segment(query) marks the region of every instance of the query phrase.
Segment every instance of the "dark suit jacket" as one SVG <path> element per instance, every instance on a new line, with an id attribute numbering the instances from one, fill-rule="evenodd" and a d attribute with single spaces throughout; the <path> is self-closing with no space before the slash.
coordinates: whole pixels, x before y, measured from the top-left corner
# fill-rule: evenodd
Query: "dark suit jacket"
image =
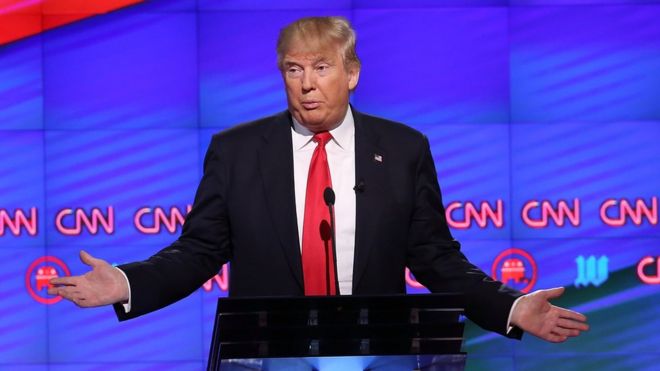
<path id="1" fill-rule="evenodd" d="M 190 294 L 216 273 L 224 262 L 231 261 L 229 296 L 304 296 L 302 269 L 295 206 L 290 113 L 285 112 L 230 129 L 214 136 L 205 157 L 204 170 L 192 210 L 187 217 L 180 239 L 147 260 L 120 266 L 130 280 L 133 309 L 127 314 L 116 305 L 117 316 L 123 321 L 163 307 Z M 514 300 L 521 294 L 493 280 L 466 260 L 447 226 L 435 169 L 428 142 L 423 134 L 405 125 L 362 114 L 354 110 L 356 179 L 365 186 L 356 196 L 356 235 L 353 280 L 353 295 L 405 294 L 404 270 L 407 265 L 418 280 L 433 292 L 448 291 L 464 292 L 467 298 L 466 315 L 482 327 L 504 334 L 509 311 Z M 382 155 L 382 161 L 375 161 L 374 155 Z M 519 330 L 508 335 L 520 337 Z"/>

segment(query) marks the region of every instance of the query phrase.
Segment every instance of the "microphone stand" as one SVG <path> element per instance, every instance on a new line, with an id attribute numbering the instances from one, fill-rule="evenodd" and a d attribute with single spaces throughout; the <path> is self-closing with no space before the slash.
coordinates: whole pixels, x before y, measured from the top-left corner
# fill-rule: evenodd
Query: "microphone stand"
<path id="1" fill-rule="evenodd" d="M 330 217 L 331 243 L 333 256 L 333 265 L 334 273 L 335 281 L 334 279 L 335 293 L 336 295 L 340 295 L 338 280 L 337 263 L 336 240 L 336 232 L 334 212 L 335 194 L 331 187 L 327 187 L 324 191 L 324 200 L 327 205 L 329 209 Z M 329 268 L 331 267 L 326 267 L 327 278 L 326 281 L 328 287 L 327 292 L 330 293 L 329 287 L 330 283 L 329 274 Z M 328 255 L 326 251 L 326 260 Z"/>

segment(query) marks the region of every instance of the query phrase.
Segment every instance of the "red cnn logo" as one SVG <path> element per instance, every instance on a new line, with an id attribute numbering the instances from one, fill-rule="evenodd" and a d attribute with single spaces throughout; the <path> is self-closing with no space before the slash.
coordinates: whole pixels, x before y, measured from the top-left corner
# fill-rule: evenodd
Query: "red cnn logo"
<path id="1" fill-rule="evenodd" d="M 495 204 L 495 209 L 487 201 L 482 201 L 478 207 L 474 202 L 469 201 L 464 204 L 458 201 L 452 202 L 447 206 L 445 213 L 449 226 L 456 229 L 468 229 L 475 223 L 481 228 L 486 228 L 489 221 L 497 228 L 502 228 L 504 224 L 503 213 L 503 201 L 499 198 Z M 462 215 L 462 219 L 460 219 L 461 210 L 463 211 Z"/>
<path id="2" fill-rule="evenodd" d="M 93 207 L 89 214 L 84 210 L 80 208 L 73 209 L 71 208 L 66 208 L 59 211 L 56 216 L 55 221 L 56 228 L 61 234 L 69 236 L 76 236 L 81 234 L 83 229 L 87 230 L 90 234 L 95 235 L 99 233 L 100 227 L 104 230 L 106 234 L 110 234 L 114 233 L 114 210 L 113 206 L 109 206 L 104 214 L 100 208 Z"/>
<path id="3" fill-rule="evenodd" d="M 37 236 L 38 215 L 36 207 L 31 207 L 29 213 L 29 217 L 27 216 L 25 211 L 21 209 L 14 210 L 13 216 L 5 209 L 0 209 L 0 237 L 5 235 L 6 229 L 9 229 L 10 233 L 15 236 L 20 236 L 24 230 L 29 236 Z"/>
<path id="4" fill-rule="evenodd" d="M 224 264 L 222 268 L 219 273 L 214 276 L 202 285 L 202 289 L 206 292 L 210 292 L 213 288 L 213 282 L 218 286 L 220 290 L 226 292 L 229 286 L 229 277 L 228 264 Z"/>
<path id="5" fill-rule="evenodd" d="M 648 256 L 641 259 L 637 266 L 637 273 L 638 277 L 643 283 L 648 284 L 660 284 L 660 257 L 655 258 L 651 256 Z M 653 266 L 655 262 L 655 273 L 647 272 L 653 269 L 644 269 L 649 266 Z"/>
<path id="6" fill-rule="evenodd" d="M 185 220 L 185 215 L 181 210 L 175 207 L 171 207 L 168 211 L 161 207 L 151 208 L 147 207 L 139 208 L 134 215 L 134 226 L 143 234 L 159 234 L 163 228 L 171 234 L 174 234 L 179 226 L 182 226 Z M 189 205 L 187 207 L 186 214 L 190 212 L 193 206 Z"/>
<path id="7" fill-rule="evenodd" d="M 425 286 L 418 282 L 413 276 L 411 272 L 408 268 L 405 268 L 405 280 L 408 285 L 413 288 L 425 288 Z"/>
<path id="8" fill-rule="evenodd" d="M 62 276 L 71 276 L 70 272 L 66 264 L 59 258 L 52 256 L 44 256 L 33 261 L 26 271 L 25 278 L 25 285 L 30 296 L 35 300 L 40 303 L 48 305 L 54 304 L 63 299 L 59 296 L 49 296 L 46 292 L 51 285 L 49 279 Z"/>
<path id="9" fill-rule="evenodd" d="M 580 225 L 581 221 L 580 208 L 580 200 L 574 198 L 572 208 L 567 201 L 560 200 L 555 208 L 550 201 L 544 200 L 540 202 L 535 200 L 528 201 L 523 207 L 521 214 L 524 223 L 529 227 L 538 229 L 548 227 L 551 218 L 558 227 L 563 227 L 568 219 L 571 225 L 576 227 Z M 536 213 L 537 217 L 531 216 Z"/>
<path id="10" fill-rule="evenodd" d="M 656 196 L 651 198 L 650 207 L 643 199 L 639 198 L 634 201 L 634 208 L 627 199 L 616 200 L 618 199 L 608 199 L 600 206 L 600 218 L 606 225 L 616 227 L 624 226 L 628 221 L 637 226 L 641 226 L 645 219 L 652 225 L 658 225 L 658 201 Z M 609 216 L 617 212 L 618 216 Z"/>

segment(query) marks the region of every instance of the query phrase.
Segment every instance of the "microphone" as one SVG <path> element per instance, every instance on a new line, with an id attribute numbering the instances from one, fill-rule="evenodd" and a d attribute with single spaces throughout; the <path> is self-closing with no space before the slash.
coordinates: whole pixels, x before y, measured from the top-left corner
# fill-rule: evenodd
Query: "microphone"
<path id="1" fill-rule="evenodd" d="M 323 194 L 324 200 L 327 206 L 331 208 L 331 211 L 334 205 L 335 201 L 335 194 L 331 187 L 326 187 Z"/>
<path id="2" fill-rule="evenodd" d="M 360 179 L 353 189 L 356 193 L 363 193 L 365 190 L 365 184 L 363 179 Z"/>
<path id="3" fill-rule="evenodd" d="M 326 187 L 323 194 L 324 200 L 329 209 L 330 215 L 330 224 L 331 238 L 333 258 L 333 266 L 335 279 L 335 283 L 334 281 L 336 295 L 340 294 L 338 282 L 337 262 L 336 243 L 336 230 L 334 218 L 334 214 L 335 194 L 331 187 Z M 329 286 L 329 278 L 326 282 L 327 282 Z M 329 272 L 329 269 L 325 270 Z"/>

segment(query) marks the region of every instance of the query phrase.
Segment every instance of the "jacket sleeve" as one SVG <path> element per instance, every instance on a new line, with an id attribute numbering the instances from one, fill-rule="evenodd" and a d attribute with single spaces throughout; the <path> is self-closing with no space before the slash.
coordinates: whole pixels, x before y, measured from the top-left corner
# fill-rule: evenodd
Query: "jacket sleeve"
<path id="1" fill-rule="evenodd" d="M 424 136 L 417 162 L 415 185 L 415 204 L 411 221 L 407 254 L 407 265 L 418 280 L 432 292 L 462 292 L 465 296 L 467 317 L 483 328 L 509 337 L 520 338 L 523 333 L 518 329 L 507 331 L 507 323 L 510 310 L 514 301 L 523 294 L 506 286 L 502 283 L 491 278 L 476 266 L 470 263 L 460 250 L 460 245 L 451 235 L 446 219 L 436 172 L 428 141 Z"/>
<path id="2" fill-rule="evenodd" d="M 194 203 L 191 211 L 186 218 L 181 236 L 172 244 L 144 261 L 131 263 L 119 266 L 125 273 L 130 283 L 131 293 L 131 311 L 127 314 L 121 304 L 113 305 L 119 321 L 130 319 L 162 308 L 189 295 L 197 289 L 206 281 L 218 272 L 222 265 L 231 258 L 231 238 L 226 204 L 227 172 L 219 143 L 219 138 L 216 134 L 209 147 L 204 162 L 204 173 L 197 190 Z"/>

